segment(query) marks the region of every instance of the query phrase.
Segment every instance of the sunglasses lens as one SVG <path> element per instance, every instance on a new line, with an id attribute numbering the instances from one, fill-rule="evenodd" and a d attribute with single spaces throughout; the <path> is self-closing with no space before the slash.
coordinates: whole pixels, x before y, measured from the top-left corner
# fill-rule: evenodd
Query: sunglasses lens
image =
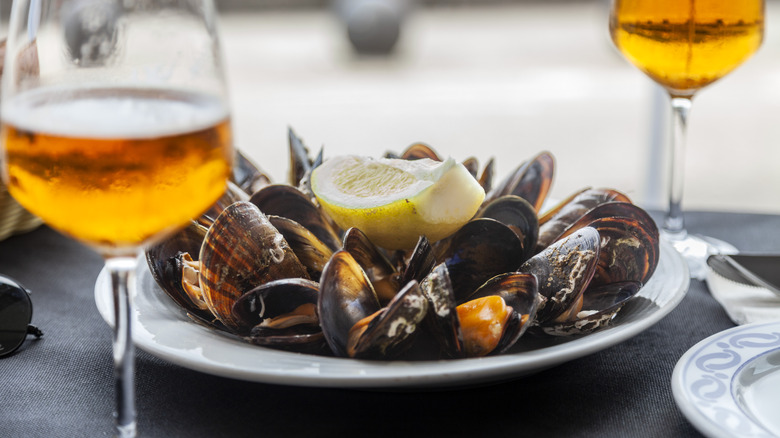
<path id="1" fill-rule="evenodd" d="M 27 292 L 16 282 L 6 277 L 0 276 L 0 357 L 9 354 L 16 350 L 25 340 L 27 333 L 27 327 L 31 320 L 32 314 L 32 304 Z"/>

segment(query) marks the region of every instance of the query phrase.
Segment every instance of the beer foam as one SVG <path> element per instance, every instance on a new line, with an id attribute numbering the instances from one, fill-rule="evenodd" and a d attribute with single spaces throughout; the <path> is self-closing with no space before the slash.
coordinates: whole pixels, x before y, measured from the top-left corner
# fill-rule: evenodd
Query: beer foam
<path id="1" fill-rule="evenodd" d="M 17 95 L 3 102 L 1 116 L 4 122 L 14 125 L 20 129 L 62 136 L 89 138 L 151 138 L 179 134 L 206 128 L 224 120 L 228 117 L 227 109 L 220 99 L 206 95 L 175 91 L 123 88 L 110 89 L 58 90 L 38 90 Z"/>

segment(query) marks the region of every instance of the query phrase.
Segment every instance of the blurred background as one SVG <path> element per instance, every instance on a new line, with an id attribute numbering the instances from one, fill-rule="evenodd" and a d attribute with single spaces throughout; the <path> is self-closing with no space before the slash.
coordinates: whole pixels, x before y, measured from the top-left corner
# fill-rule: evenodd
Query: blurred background
<path id="1" fill-rule="evenodd" d="M 655 84 L 622 58 L 610 41 L 607 25 L 609 0 L 217 0 L 232 98 L 236 144 L 278 182 L 285 182 L 288 169 L 287 129 L 292 127 L 314 153 L 324 146 L 325 156 L 350 153 L 378 156 L 389 150 L 400 151 L 413 142 L 426 142 L 442 154 L 461 160 L 474 155 L 483 163 L 493 156 L 499 178 L 543 149 L 556 156 L 557 168 L 551 196 L 560 199 L 585 186 L 617 188 L 645 207 L 664 208 L 666 196 L 663 160 L 669 101 Z M 780 22 L 780 1 L 767 0 L 765 41 L 758 54 L 725 78 L 706 88 L 696 96 L 690 118 L 683 209 L 780 213 L 780 36 L 774 29 Z M 6 12 L 11 1 L 0 0 Z"/>

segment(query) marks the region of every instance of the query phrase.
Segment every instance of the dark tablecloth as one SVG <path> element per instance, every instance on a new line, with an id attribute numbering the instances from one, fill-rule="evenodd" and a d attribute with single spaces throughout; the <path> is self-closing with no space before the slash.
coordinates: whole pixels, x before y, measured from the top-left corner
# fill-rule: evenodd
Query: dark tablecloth
<path id="1" fill-rule="evenodd" d="M 672 370 L 682 354 L 701 339 L 734 326 L 703 283 L 692 280 L 688 294 L 677 308 L 648 330 L 616 346 L 541 372 L 501 383 L 464 389 L 425 391 L 381 391 L 311 388 L 260 384 L 213 376 L 174 365 L 137 350 L 137 402 L 139 434 L 147 437 L 298 436 L 372 436 L 427 435 L 484 436 L 671 437 L 700 436 L 676 407 L 670 385 Z M 98 314 L 93 297 L 94 282 L 103 264 L 99 257 L 86 248 L 44 227 L 0 242 L 0 272 L 17 279 L 31 290 L 35 308 L 32 322 L 46 332 L 42 340 L 28 340 L 17 354 L 0 360 L 0 437 L 92 437 L 113 435 L 113 378 L 110 330 Z M 689 230 L 730 241 L 741 250 L 780 252 L 780 216 L 726 213 L 694 212 L 686 215 Z"/>

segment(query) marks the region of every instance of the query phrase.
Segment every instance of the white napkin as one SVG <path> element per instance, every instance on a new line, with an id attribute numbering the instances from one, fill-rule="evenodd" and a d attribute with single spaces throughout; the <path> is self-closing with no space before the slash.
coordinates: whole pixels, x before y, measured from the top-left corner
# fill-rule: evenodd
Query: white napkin
<path id="1" fill-rule="evenodd" d="M 706 282 L 713 297 L 722 305 L 732 321 L 737 325 L 741 325 L 756 322 L 762 322 L 780 320 L 780 297 L 767 289 L 761 287 L 745 285 L 728 279 L 716 273 L 711 269 L 707 269 Z"/>

